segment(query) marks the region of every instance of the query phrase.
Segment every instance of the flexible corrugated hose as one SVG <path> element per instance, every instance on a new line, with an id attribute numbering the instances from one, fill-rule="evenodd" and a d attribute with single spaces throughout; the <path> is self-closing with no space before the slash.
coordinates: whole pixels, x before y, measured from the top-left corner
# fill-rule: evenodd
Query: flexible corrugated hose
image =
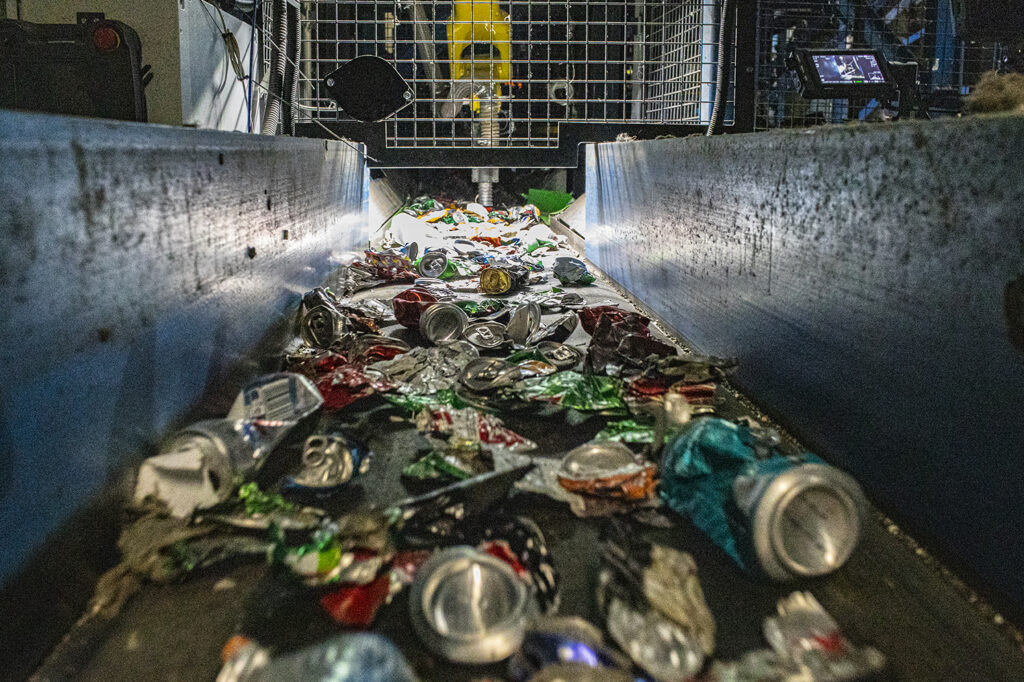
<path id="1" fill-rule="evenodd" d="M 731 25 L 730 16 L 733 5 L 732 0 L 722 0 L 719 21 L 718 45 L 715 99 L 706 135 L 711 136 L 720 130 L 725 111 L 728 93 L 731 56 L 730 34 Z"/>
<path id="2" fill-rule="evenodd" d="M 282 100 L 286 71 L 288 51 L 288 16 L 286 0 L 272 0 L 271 5 L 273 42 L 271 46 L 271 59 L 269 85 L 269 93 L 261 127 L 261 133 L 265 135 L 275 135 L 282 118 Z"/>

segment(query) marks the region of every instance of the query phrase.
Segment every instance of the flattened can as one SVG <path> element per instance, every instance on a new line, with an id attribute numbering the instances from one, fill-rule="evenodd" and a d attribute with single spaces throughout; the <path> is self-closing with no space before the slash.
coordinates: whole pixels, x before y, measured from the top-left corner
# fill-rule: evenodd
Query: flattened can
<path id="1" fill-rule="evenodd" d="M 466 327 L 463 338 L 475 346 L 482 349 L 491 349 L 498 348 L 505 344 L 506 340 L 506 326 L 496 322 L 488 322 L 477 322 Z"/>
<path id="2" fill-rule="evenodd" d="M 573 346 L 553 341 L 543 341 L 537 345 L 537 350 L 547 362 L 553 365 L 560 370 L 573 369 L 582 361 L 583 355 L 581 351 Z"/>
<path id="3" fill-rule="evenodd" d="M 398 293 L 392 300 L 392 306 L 397 321 L 403 326 L 414 329 L 418 327 L 422 315 L 429 307 L 438 302 L 437 297 L 424 288 L 417 286 Z"/>
<path id="4" fill-rule="evenodd" d="M 503 295 L 511 293 L 523 286 L 527 280 L 528 274 L 525 268 L 514 266 L 492 266 L 480 271 L 480 285 L 483 292 L 489 295 Z"/>
<path id="5" fill-rule="evenodd" d="M 419 323 L 420 333 L 436 346 L 451 343 L 461 338 L 469 322 L 468 314 L 453 303 L 434 303 L 422 313 Z"/>

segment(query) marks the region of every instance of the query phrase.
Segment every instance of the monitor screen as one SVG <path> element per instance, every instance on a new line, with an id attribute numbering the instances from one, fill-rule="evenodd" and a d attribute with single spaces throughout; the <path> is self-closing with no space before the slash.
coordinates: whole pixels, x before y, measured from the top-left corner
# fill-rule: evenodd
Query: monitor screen
<path id="1" fill-rule="evenodd" d="M 863 54 L 811 54 L 816 71 L 823 85 L 831 85 L 882 84 L 886 83 L 885 77 L 874 54 L 867 53 Z"/>

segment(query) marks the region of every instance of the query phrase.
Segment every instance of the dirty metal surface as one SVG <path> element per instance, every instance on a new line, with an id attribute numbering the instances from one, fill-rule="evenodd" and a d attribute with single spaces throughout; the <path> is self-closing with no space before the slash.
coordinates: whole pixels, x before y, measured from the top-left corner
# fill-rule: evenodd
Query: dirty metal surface
<path id="1" fill-rule="evenodd" d="M 307 289 L 319 283 L 330 269 L 329 254 L 366 243 L 366 175 L 359 152 L 341 144 L 0 111 L 0 294 L 5 310 L 0 319 L 0 480 L 0 581 L 7 587 L 32 550 L 122 471 L 126 462 L 150 453 L 154 438 L 181 423 L 186 413 L 209 388 L 233 392 L 247 375 L 230 376 L 226 368 L 242 359 Z M 22 614 L 24 622 L 12 623 L 8 617 L 28 589 L 4 590 L 5 634 L 40 627 L 50 618 L 75 618 L 72 605 L 104 566 L 86 566 L 101 550 L 88 546 L 109 542 L 117 531 L 102 511 L 61 536 L 63 557 L 74 565 L 53 572 L 44 613 Z"/>
<path id="2" fill-rule="evenodd" d="M 1024 116 L 891 125 L 821 128 L 802 132 L 596 145 L 588 148 L 586 255 L 704 351 L 740 357 L 736 384 L 804 441 L 856 475 L 874 501 L 972 583 L 1018 617 L 1024 610 L 1024 546 L 1017 540 L 1024 523 L 1024 419 L 1024 351 L 1022 347 L 1024 248 L 1024 163 Z"/>

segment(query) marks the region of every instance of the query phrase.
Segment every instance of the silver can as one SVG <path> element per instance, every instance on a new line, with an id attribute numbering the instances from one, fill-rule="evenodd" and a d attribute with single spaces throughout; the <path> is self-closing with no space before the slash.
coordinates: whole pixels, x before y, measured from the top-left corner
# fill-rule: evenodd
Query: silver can
<path id="1" fill-rule="evenodd" d="M 459 307 L 451 303 L 434 303 L 422 313 L 419 323 L 419 330 L 428 340 L 436 345 L 442 345 L 451 343 L 460 339 L 469 322 L 468 315 Z"/>
<path id="2" fill-rule="evenodd" d="M 525 344 L 528 338 L 540 328 L 542 315 L 541 307 L 536 302 L 530 302 L 520 305 L 516 308 L 507 326 L 507 334 L 512 341 L 519 345 Z"/>
<path id="3" fill-rule="evenodd" d="M 462 338 L 469 342 L 475 346 L 482 349 L 491 349 L 498 348 L 505 344 L 506 340 L 506 326 L 497 322 L 485 322 L 472 323 L 467 327 Z"/>
<path id="4" fill-rule="evenodd" d="M 442 274 L 447 270 L 449 261 L 446 254 L 439 251 L 432 251 L 423 255 L 418 264 L 417 269 L 419 274 L 424 277 L 431 278 L 440 278 Z"/>
<path id="5" fill-rule="evenodd" d="M 410 591 L 410 613 L 412 624 L 419 637 L 430 649 L 454 662 L 480 664 L 503 660 L 516 651 L 522 643 L 528 622 L 533 614 L 533 599 L 528 586 L 504 561 L 466 546 L 460 546 L 438 551 L 418 570 Z"/>
<path id="6" fill-rule="evenodd" d="M 733 494 L 737 505 L 749 522 L 751 542 L 758 562 L 769 577 L 781 581 L 829 574 L 841 567 L 851 555 L 859 541 L 866 507 L 862 489 L 851 476 L 833 467 L 817 462 L 795 462 L 788 459 L 774 458 L 761 461 L 752 473 L 739 476 L 733 481 Z"/>

